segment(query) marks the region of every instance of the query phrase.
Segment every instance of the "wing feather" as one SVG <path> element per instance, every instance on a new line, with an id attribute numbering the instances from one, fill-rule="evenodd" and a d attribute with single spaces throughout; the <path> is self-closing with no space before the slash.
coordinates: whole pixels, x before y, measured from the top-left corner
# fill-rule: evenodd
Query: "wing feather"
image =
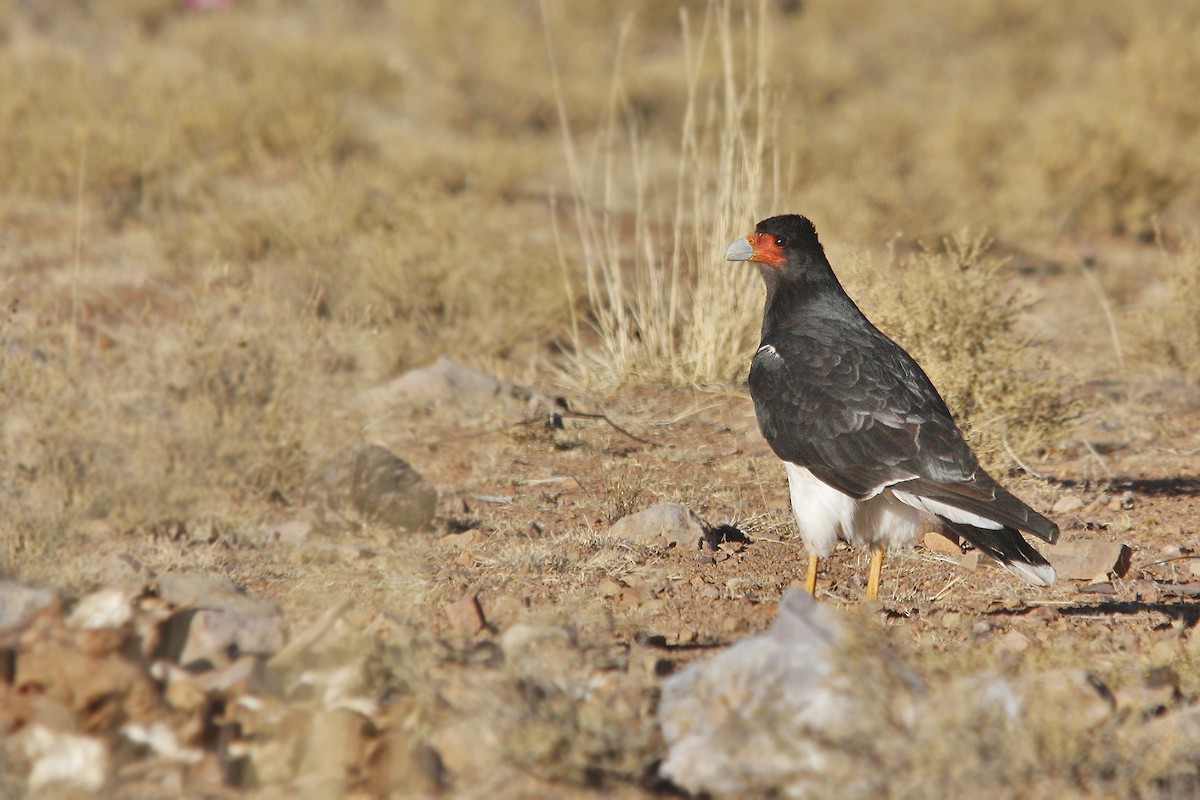
<path id="1" fill-rule="evenodd" d="M 905 351 L 864 320 L 817 316 L 805 318 L 804 324 L 770 332 L 752 362 L 749 381 L 761 431 L 778 457 L 806 468 L 824 482 L 857 499 L 869 498 L 891 485 L 1052 541 L 1057 539 L 1058 527 L 1010 494 L 982 469 L 933 383 Z"/>

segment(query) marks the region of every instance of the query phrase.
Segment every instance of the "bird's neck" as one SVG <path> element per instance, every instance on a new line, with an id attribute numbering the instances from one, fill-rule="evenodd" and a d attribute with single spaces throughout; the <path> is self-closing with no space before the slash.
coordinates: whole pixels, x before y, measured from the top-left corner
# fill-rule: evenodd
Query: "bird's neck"
<path id="1" fill-rule="evenodd" d="M 775 331 L 801 324 L 807 319 L 820 316 L 862 316 L 860 311 L 846 293 L 831 271 L 806 280 L 783 277 L 779 272 L 764 268 L 763 272 L 767 289 L 761 334 L 764 341 Z"/>

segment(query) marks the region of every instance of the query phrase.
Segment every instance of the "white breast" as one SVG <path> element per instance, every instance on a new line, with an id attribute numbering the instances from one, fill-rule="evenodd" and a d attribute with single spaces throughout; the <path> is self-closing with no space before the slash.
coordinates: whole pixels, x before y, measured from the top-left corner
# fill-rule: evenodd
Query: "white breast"
<path id="1" fill-rule="evenodd" d="M 785 461 L 793 511 L 803 540 L 810 553 L 822 558 L 830 556 L 840 538 L 853 547 L 868 547 L 881 546 L 888 549 L 911 545 L 918 535 L 920 514 L 916 508 L 901 502 L 887 488 L 869 499 L 857 500 L 822 482 L 807 469 Z"/>

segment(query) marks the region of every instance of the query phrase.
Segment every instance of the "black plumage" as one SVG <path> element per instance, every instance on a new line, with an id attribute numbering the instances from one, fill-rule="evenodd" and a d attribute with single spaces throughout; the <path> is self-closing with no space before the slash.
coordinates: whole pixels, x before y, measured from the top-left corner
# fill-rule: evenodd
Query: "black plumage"
<path id="1" fill-rule="evenodd" d="M 980 465 L 935 387 L 912 357 L 878 329 L 861 313 L 837 280 L 809 219 L 789 214 L 761 221 L 752 235 L 731 245 L 728 259 L 757 261 L 767 288 L 760 347 L 753 360 L 748 379 L 760 428 L 774 452 L 784 461 L 809 471 L 818 481 L 857 501 L 867 501 L 887 492 L 909 506 L 941 516 L 946 527 L 1035 584 L 1053 582 L 1053 571 L 1044 558 L 1022 538 L 1020 530 L 1053 543 L 1059 528 L 1004 489 Z M 804 535 L 804 510 L 795 508 Z"/>

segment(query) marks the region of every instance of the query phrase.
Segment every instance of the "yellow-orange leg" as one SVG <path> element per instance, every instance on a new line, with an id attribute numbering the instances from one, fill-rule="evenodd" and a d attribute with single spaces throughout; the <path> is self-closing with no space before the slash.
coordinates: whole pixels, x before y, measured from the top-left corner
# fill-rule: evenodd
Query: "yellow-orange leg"
<path id="1" fill-rule="evenodd" d="M 881 584 L 881 580 L 883 557 L 883 548 L 878 548 L 873 551 L 866 591 L 866 599 L 872 601 L 878 600 Z"/>
<path id="2" fill-rule="evenodd" d="M 815 597 L 817 576 L 819 563 L 819 558 L 815 555 L 810 554 L 807 574 L 805 588 L 807 592 Z"/>

